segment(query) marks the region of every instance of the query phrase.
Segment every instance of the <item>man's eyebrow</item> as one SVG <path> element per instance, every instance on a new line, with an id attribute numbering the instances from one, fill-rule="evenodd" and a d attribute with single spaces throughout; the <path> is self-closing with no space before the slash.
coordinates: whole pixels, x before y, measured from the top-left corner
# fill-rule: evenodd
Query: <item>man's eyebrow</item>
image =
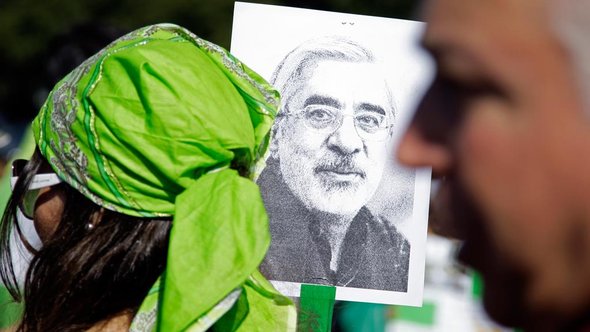
<path id="1" fill-rule="evenodd" d="M 386 115 L 386 113 L 383 107 L 380 106 L 375 104 L 363 102 L 356 105 L 355 106 L 355 111 L 356 109 L 374 112 L 379 113 L 383 115 Z"/>
<path id="2" fill-rule="evenodd" d="M 423 36 L 419 43 L 423 50 L 427 52 L 434 62 L 437 63 L 440 61 L 441 57 L 443 57 L 445 48 L 444 45 L 440 45 L 440 44 L 433 41 L 434 40 L 429 39 L 425 36 Z"/>
<path id="3" fill-rule="evenodd" d="M 435 44 L 425 36 L 424 36 L 420 39 L 419 44 L 419 46 L 423 49 L 432 54 L 436 53 L 437 52 L 437 48 Z"/>
<path id="4" fill-rule="evenodd" d="M 321 95 L 316 94 L 309 96 L 304 102 L 303 107 L 305 107 L 311 105 L 325 105 L 330 106 L 336 108 L 342 108 L 342 103 L 336 99 L 332 97 Z"/>

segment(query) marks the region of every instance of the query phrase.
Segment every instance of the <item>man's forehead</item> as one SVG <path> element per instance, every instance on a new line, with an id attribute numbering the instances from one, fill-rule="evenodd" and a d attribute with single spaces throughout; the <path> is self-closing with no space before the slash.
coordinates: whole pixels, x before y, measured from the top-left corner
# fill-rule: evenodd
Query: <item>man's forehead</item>
<path id="1" fill-rule="evenodd" d="M 383 78 L 381 67 L 377 63 L 369 62 L 351 62 L 343 61 L 327 60 L 318 62 L 311 74 L 308 82 L 314 84 L 323 83 L 349 85 L 356 79 L 361 79 L 369 81 L 377 81 L 381 82 Z M 335 77 L 342 77 L 347 79 L 343 81 L 336 81 Z"/>
<path id="2" fill-rule="evenodd" d="M 547 47 L 552 34 L 545 0 L 472 0 L 468 1 L 454 0 L 431 0 L 425 8 L 425 18 L 428 24 L 421 42 L 435 57 L 440 65 L 442 60 L 452 58 L 473 60 L 474 64 L 483 64 L 495 66 L 504 66 L 508 61 L 519 62 L 530 58 L 531 52 L 538 51 L 540 47 Z M 489 68 L 496 72 L 502 68 Z"/>
<path id="3" fill-rule="evenodd" d="M 315 91 L 322 91 L 331 92 L 337 95 L 342 95 L 348 97 L 358 96 L 362 97 L 382 94 L 383 90 L 386 85 L 386 80 L 382 69 L 378 64 L 369 62 L 362 62 L 358 63 L 354 62 L 334 61 L 321 61 L 314 69 L 306 83 L 308 89 Z"/>
<path id="4" fill-rule="evenodd" d="M 295 98 L 301 107 L 308 103 L 310 98 L 317 100 L 330 100 L 342 107 L 349 105 L 373 104 L 389 110 L 391 92 L 389 90 L 383 70 L 378 64 L 370 62 L 355 62 L 335 61 L 330 60 L 319 62 Z"/>
<path id="5" fill-rule="evenodd" d="M 502 33 L 511 31 L 531 33 L 534 28 L 541 26 L 547 26 L 548 18 L 546 2 L 551 0 L 472 0 L 468 1 L 460 0 L 432 0 L 427 2 L 423 13 L 427 26 L 426 39 L 430 34 L 437 35 L 477 33 L 490 34 L 494 32 Z"/>
<path id="6" fill-rule="evenodd" d="M 460 0 L 427 0 L 423 13 L 427 22 L 439 17 L 439 15 L 456 20 L 470 19 L 475 16 L 480 17 L 489 16 L 496 17 L 496 20 L 500 22 L 505 21 L 506 15 L 498 17 L 497 14 L 502 13 L 509 15 L 513 13 L 526 14 L 531 14 L 535 15 L 539 8 L 545 8 L 548 2 L 553 0 L 472 0 L 468 1 Z"/>

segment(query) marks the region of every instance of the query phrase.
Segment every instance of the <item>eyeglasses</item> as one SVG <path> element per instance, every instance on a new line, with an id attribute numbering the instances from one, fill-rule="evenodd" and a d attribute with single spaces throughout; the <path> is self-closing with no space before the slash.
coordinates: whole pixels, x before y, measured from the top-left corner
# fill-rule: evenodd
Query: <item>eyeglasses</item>
<path id="1" fill-rule="evenodd" d="M 39 197 L 40 189 L 61 183 L 63 181 L 54 173 L 41 173 L 34 176 L 23 198 L 19 204 L 19 207 L 24 216 L 30 219 L 33 219 L 34 211 L 36 202 Z M 12 164 L 12 168 L 11 189 L 14 190 L 18 177 L 22 175 L 25 166 L 28 161 L 27 160 L 17 159 Z"/>
<path id="2" fill-rule="evenodd" d="M 357 134 L 362 139 L 368 141 L 384 141 L 388 136 L 391 125 L 389 117 L 383 114 L 373 111 L 361 111 L 351 115 L 346 115 L 340 110 L 331 106 L 325 105 L 309 105 L 299 112 L 290 113 L 298 118 L 302 119 L 307 127 L 316 131 L 331 134 L 340 128 L 342 125 L 344 117 L 352 117 Z"/>

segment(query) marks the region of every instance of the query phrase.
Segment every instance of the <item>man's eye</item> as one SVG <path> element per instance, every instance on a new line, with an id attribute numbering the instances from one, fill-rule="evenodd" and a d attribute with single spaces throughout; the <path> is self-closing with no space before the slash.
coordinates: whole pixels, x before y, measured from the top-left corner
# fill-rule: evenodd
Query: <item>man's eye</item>
<path id="1" fill-rule="evenodd" d="M 355 117 L 355 122 L 363 128 L 363 129 L 368 130 L 375 130 L 379 128 L 383 125 L 384 119 L 384 117 L 380 115 L 369 113 L 363 113 L 356 116 Z"/>
<path id="2" fill-rule="evenodd" d="M 439 78 L 441 84 L 445 89 L 446 94 L 455 98 L 462 102 L 469 102 L 477 98 L 486 97 L 503 97 L 504 95 L 501 89 L 495 84 L 485 79 L 474 80 L 469 82 L 455 79 L 441 75 Z"/>
<path id="3" fill-rule="evenodd" d="M 318 124 L 318 125 L 322 124 L 326 124 L 335 120 L 335 116 L 332 112 L 325 108 L 319 107 L 311 107 L 306 110 L 305 115 L 306 120 L 312 123 Z"/>
<path id="4" fill-rule="evenodd" d="M 324 110 L 315 110 L 308 113 L 308 116 L 316 120 L 322 120 L 329 119 L 331 116 L 331 114 Z"/>

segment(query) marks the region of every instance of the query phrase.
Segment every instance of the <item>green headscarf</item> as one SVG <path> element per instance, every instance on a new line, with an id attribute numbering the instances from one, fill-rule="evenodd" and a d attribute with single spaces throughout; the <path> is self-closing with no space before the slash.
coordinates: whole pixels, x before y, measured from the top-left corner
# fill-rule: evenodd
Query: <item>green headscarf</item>
<path id="1" fill-rule="evenodd" d="M 292 330 L 295 319 L 291 301 L 277 293 L 257 271 L 270 242 L 267 217 L 257 185 L 228 167 L 233 162 L 251 167 L 266 152 L 269 131 L 278 105 L 278 94 L 267 82 L 220 47 L 199 38 L 187 30 L 171 24 L 161 24 L 140 29 L 119 39 L 86 61 L 57 84 L 32 125 L 38 147 L 60 177 L 98 205 L 127 215 L 147 217 L 173 216 L 166 270 L 162 278 L 163 288 L 154 287 L 136 317 L 144 320 L 131 326 L 138 329 L 148 316 L 154 318 L 157 306 L 158 329 L 163 331 L 204 330 L 232 308 L 218 323 L 231 330 L 255 327 L 265 330 Z"/>

